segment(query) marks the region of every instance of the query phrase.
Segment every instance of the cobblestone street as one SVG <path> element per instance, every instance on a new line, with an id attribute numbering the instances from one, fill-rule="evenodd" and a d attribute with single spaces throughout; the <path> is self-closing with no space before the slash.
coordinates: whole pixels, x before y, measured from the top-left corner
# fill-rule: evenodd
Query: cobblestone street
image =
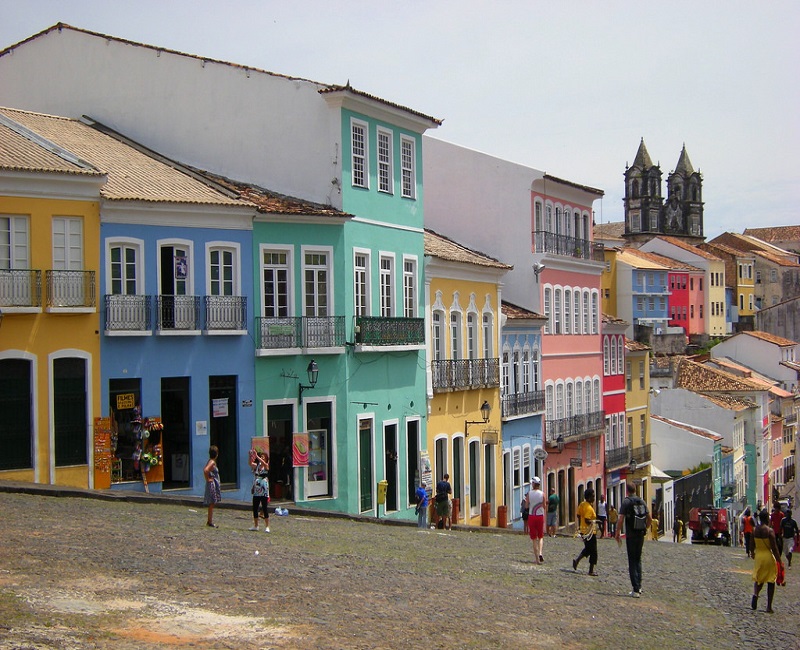
<path id="1" fill-rule="evenodd" d="M 646 542 L 642 599 L 630 599 L 625 551 L 612 540 L 599 540 L 599 578 L 588 577 L 586 561 L 573 573 L 570 563 L 583 544 L 570 536 L 544 540 L 544 566 L 534 565 L 528 538 L 506 530 L 419 531 L 414 527 L 314 516 L 291 509 L 288 517 L 271 516 L 271 534 L 246 530 L 253 523 L 245 504 L 228 504 L 214 513 L 219 529 L 205 527 L 205 510 L 197 503 L 143 503 L 138 498 L 109 500 L 0 492 L 3 529 L 0 550 L 0 648 L 550 648 L 798 648 L 800 629 L 800 562 L 787 571 L 787 586 L 776 588 L 775 615 L 765 613 L 766 589 L 756 612 L 750 610 L 750 563 L 741 549 Z"/>

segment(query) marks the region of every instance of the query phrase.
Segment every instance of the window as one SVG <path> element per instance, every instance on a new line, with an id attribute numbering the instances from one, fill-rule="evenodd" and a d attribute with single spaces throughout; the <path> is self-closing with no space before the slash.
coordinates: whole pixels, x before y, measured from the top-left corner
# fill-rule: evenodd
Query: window
<path id="1" fill-rule="evenodd" d="M 639 360 L 639 388 L 643 390 L 645 387 L 645 383 L 644 362 Z"/>
<path id="2" fill-rule="evenodd" d="M 364 123 L 353 121 L 351 125 L 352 186 L 368 188 L 367 132 L 367 127 Z"/>
<path id="3" fill-rule="evenodd" d="M 626 361 L 626 390 L 631 392 L 632 388 L 632 366 L 631 361 Z"/>
<path id="4" fill-rule="evenodd" d="M 573 314 L 574 319 L 573 334 L 580 334 L 580 322 L 581 318 L 580 313 L 580 293 L 578 290 L 574 290 L 573 294 L 574 316 Z"/>
<path id="5" fill-rule="evenodd" d="M 564 293 L 564 325 L 563 323 L 564 334 L 569 334 L 571 329 L 572 307 L 572 293 L 568 288 Z"/>
<path id="6" fill-rule="evenodd" d="M 554 303 L 553 312 L 554 330 L 554 334 L 561 334 L 562 302 L 562 291 L 559 287 L 554 290 Z"/>
<path id="7" fill-rule="evenodd" d="M 19 216 L 0 215 L 0 269 L 29 269 L 29 242 L 28 221 L 27 217 Z"/>
<path id="8" fill-rule="evenodd" d="M 403 137 L 401 140 L 401 159 L 402 181 L 402 196 L 406 198 L 415 198 L 416 183 L 415 172 L 415 144 L 413 140 Z"/>
<path id="9" fill-rule="evenodd" d="M 467 315 L 467 359 L 477 359 L 478 357 L 477 349 L 478 343 L 477 338 L 478 334 L 477 329 L 477 312 L 469 312 Z"/>
<path id="10" fill-rule="evenodd" d="M 540 357 L 538 349 L 534 349 L 532 355 L 533 387 L 534 391 L 540 390 L 541 383 L 540 370 Z"/>
<path id="11" fill-rule="evenodd" d="M 403 286 L 404 318 L 415 318 L 417 314 L 417 288 L 416 259 L 405 258 L 403 264 Z"/>
<path id="12" fill-rule="evenodd" d="M 591 332 L 590 325 L 590 318 L 591 316 L 589 306 L 589 292 L 584 290 L 583 295 L 583 328 L 582 333 L 587 334 Z"/>
<path id="13" fill-rule="evenodd" d="M 326 252 L 318 251 L 305 251 L 303 272 L 304 280 L 304 315 L 310 317 L 329 317 L 329 304 L 330 300 L 329 289 L 329 257 Z"/>
<path id="14" fill-rule="evenodd" d="M 609 339 L 606 337 L 604 337 L 603 344 L 603 353 L 604 371 L 604 375 L 610 375 L 610 362 Z"/>
<path id="15" fill-rule="evenodd" d="M 588 380 L 584 382 L 584 413 L 588 414 L 592 412 L 592 390 L 591 381 Z"/>
<path id="16" fill-rule="evenodd" d="M 461 313 L 454 310 L 450 312 L 450 331 L 451 359 L 462 359 L 463 357 L 461 342 L 462 341 L 461 324 Z"/>
<path id="17" fill-rule="evenodd" d="M 483 348 L 484 358 L 488 359 L 494 357 L 493 330 L 493 315 L 491 311 L 485 310 L 483 314 Z"/>
<path id="18" fill-rule="evenodd" d="M 288 251 L 274 250 L 263 250 L 262 255 L 262 277 L 264 297 L 264 316 L 268 318 L 285 317 L 290 316 L 290 304 L 289 285 L 290 271 Z"/>
<path id="19" fill-rule="evenodd" d="M 575 414 L 580 416 L 583 412 L 584 405 L 583 398 L 583 383 L 579 380 L 575 382 Z"/>
<path id="20" fill-rule="evenodd" d="M 221 247 L 211 247 L 208 249 L 209 281 L 209 295 L 216 296 L 231 296 L 236 295 L 237 289 L 236 283 L 237 279 L 235 262 L 237 257 L 237 250 L 233 248 Z"/>
<path id="21" fill-rule="evenodd" d="M 600 389 L 600 379 L 595 379 L 593 383 L 593 412 L 598 412 L 601 410 L 600 405 L 601 390 Z"/>
<path id="22" fill-rule="evenodd" d="M 646 443 L 646 414 L 640 414 L 640 442 L 641 440 L 640 447 L 644 447 Z"/>
<path id="23" fill-rule="evenodd" d="M 624 336 L 619 336 L 617 340 L 617 348 L 618 370 L 619 375 L 623 372 L 624 350 Z"/>
<path id="24" fill-rule="evenodd" d="M 556 419 L 562 419 L 565 417 L 564 404 L 564 388 L 563 384 L 558 384 L 556 387 Z"/>
<path id="25" fill-rule="evenodd" d="M 574 387 L 572 382 L 566 383 L 566 417 L 571 418 L 574 413 Z"/>
<path id="26" fill-rule="evenodd" d="M 531 393 L 531 374 L 530 351 L 527 347 L 523 350 L 522 367 L 523 376 L 522 379 L 523 383 L 522 388 L 522 392 L 527 393 Z"/>
<path id="27" fill-rule="evenodd" d="M 550 333 L 553 331 L 552 318 L 552 308 L 551 303 L 552 289 L 547 286 L 544 290 L 544 315 L 546 319 L 545 328 L 545 333 Z"/>
<path id="28" fill-rule="evenodd" d="M 521 389 L 522 384 L 521 377 L 520 349 L 515 349 L 513 353 L 512 371 L 513 387 L 513 392 L 516 393 L 522 392 Z"/>
<path id="29" fill-rule="evenodd" d="M 354 307 L 356 316 L 368 316 L 370 311 L 369 308 L 369 254 L 365 252 L 355 252 L 354 259 L 354 299 L 355 303 Z"/>
<path id="30" fill-rule="evenodd" d="M 52 222 L 53 240 L 53 270 L 83 270 L 83 234 L 82 230 L 83 220 L 80 218 L 54 217 Z"/>
<path id="31" fill-rule="evenodd" d="M 394 258 L 390 256 L 381 256 L 380 261 L 380 312 L 382 317 L 390 317 L 394 316 Z"/>
<path id="32" fill-rule="evenodd" d="M 392 133 L 383 129 L 378 129 L 377 133 L 378 147 L 377 158 L 378 156 L 378 191 L 393 194 L 392 145 Z"/>
<path id="33" fill-rule="evenodd" d="M 521 475 L 521 466 L 520 449 L 515 448 L 512 455 L 513 461 L 513 485 L 516 489 L 520 487 Z"/>
<path id="34" fill-rule="evenodd" d="M 433 347 L 433 354 L 434 360 L 441 361 L 445 359 L 444 333 L 443 328 L 444 312 L 440 310 L 434 310 L 432 314 L 432 323 L 433 333 L 432 337 Z"/>
<path id="35" fill-rule="evenodd" d="M 599 313 L 599 297 L 597 293 L 593 291 L 592 296 L 592 314 L 591 333 L 596 335 L 598 333 Z"/>
<path id="36" fill-rule="evenodd" d="M 511 386 L 510 371 L 510 360 L 508 351 L 504 350 L 502 354 L 502 384 L 504 391 L 504 395 L 513 394 L 514 390 L 513 386 Z"/>

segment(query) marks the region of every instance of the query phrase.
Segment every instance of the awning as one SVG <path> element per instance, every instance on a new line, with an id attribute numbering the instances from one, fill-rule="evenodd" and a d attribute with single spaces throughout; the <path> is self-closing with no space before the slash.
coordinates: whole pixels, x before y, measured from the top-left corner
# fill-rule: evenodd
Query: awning
<path id="1" fill-rule="evenodd" d="M 664 472 L 654 465 L 651 465 L 650 470 L 650 477 L 654 479 L 665 479 L 670 480 L 673 478 Z"/>

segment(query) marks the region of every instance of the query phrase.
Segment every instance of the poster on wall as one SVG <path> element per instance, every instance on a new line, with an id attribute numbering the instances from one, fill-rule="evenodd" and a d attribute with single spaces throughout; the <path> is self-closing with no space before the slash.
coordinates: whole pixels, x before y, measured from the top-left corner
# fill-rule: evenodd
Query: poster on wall
<path id="1" fill-rule="evenodd" d="M 307 432 L 293 433 L 292 448 L 293 467 L 307 467 L 309 463 L 309 438 Z"/>
<path id="2" fill-rule="evenodd" d="M 430 496 L 432 493 L 433 488 L 432 483 L 432 475 L 430 459 L 428 452 L 423 450 L 419 452 L 419 469 L 420 483 L 424 482 L 426 485 L 426 490 Z"/>
<path id="3" fill-rule="evenodd" d="M 94 420 L 94 489 L 108 489 L 111 484 L 111 472 L 113 460 L 111 436 L 112 437 L 111 418 L 107 417 L 96 417 Z"/>

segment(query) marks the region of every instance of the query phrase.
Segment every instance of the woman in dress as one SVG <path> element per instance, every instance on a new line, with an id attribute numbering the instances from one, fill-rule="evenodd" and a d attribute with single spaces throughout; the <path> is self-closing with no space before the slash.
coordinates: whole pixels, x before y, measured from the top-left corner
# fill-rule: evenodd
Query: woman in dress
<path id="1" fill-rule="evenodd" d="M 216 459 L 218 455 L 218 448 L 212 445 L 209 449 L 209 459 L 203 471 L 206 483 L 204 496 L 203 505 L 208 507 L 207 526 L 217 528 L 218 526 L 213 523 L 213 515 L 214 505 L 221 501 L 220 479 Z"/>
<path id="2" fill-rule="evenodd" d="M 268 477 L 269 469 L 269 455 L 264 451 L 259 453 L 251 452 L 250 465 L 254 474 L 254 479 L 252 491 L 252 498 L 253 526 L 248 529 L 254 531 L 259 531 L 259 507 L 262 511 L 265 524 L 265 532 L 269 534 L 269 515 L 268 511 L 269 497 L 269 481 Z"/>
<path id="3" fill-rule="evenodd" d="M 759 512 L 759 523 L 753 531 L 753 544 L 755 555 L 755 559 L 753 571 L 754 591 L 751 601 L 751 609 L 756 610 L 758 598 L 764 583 L 767 583 L 767 613 L 773 613 L 772 605 L 777 575 L 777 566 L 782 563 L 780 553 L 777 546 L 775 534 L 770 525 L 770 516 L 768 510 L 764 509 Z"/>
<path id="4" fill-rule="evenodd" d="M 584 499 L 578 507 L 576 514 L 578 518 L 579 526 L 579 534 L 584 543 L 584 548 L 578 556 L 572 562 L 573 570 L 576 571 L 581 560 L 585 557 L 589 558 L 589 576 L 597 576 L 595 569 L 598 560 L 597 549 L 596 524 L 596 515 L 593 505 L 595 496 L 594 491 L 590 488 L 585 491 L 584 495 Z"/>

